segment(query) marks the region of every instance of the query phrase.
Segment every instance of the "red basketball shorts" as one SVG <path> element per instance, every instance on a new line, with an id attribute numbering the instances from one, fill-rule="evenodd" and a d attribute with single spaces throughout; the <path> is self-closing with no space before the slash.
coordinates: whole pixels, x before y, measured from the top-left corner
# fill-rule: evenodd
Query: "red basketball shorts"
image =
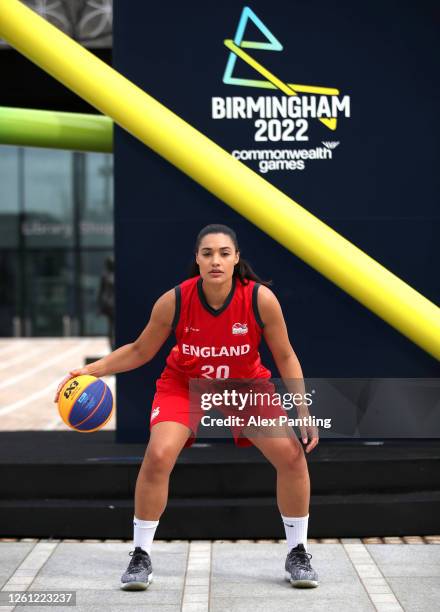
<path id="1" fill-rule="evenodd" d="M 190 447 L 194 442 L 197 436 L 197 432 L 201 419 L 208 413 L 198 405 L 190 404 L 189 384 L 188 379 L 166 373 L 159 378 L 156 383 L 156 392 L 153 400 L 150 421 L 150 432 L 154 425 L 160 422 L 170 421 L 180 423 L 191 429 L 191 433 L 184 447 Z M 286 411 L 280 406 L 269 405 L 253 407 L 250 411 L 255 417 L 276 418 L 282 415 L 286 416 Z M 253 444 L 247 437 L 242 434 L 243 424 L 237 424 L 230 427 L 231 432 L 236 446 L 241 447 L 248 447 Z M 237 411 L 223 407 L 218 410 L 225 416 L 234 414 L 238 415 Z M 272 383 L 267 383 L 272 390 Z M 241 413 L 243 417 L 245 413 Z"/>

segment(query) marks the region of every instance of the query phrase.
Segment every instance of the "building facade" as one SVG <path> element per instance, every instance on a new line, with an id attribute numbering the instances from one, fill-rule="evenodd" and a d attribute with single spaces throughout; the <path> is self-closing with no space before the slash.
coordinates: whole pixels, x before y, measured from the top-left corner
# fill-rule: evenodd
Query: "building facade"
<path id="1" fill-rule="evenodd" d="M 0 336 L 47 336 L 104 334 L 107 330 L 106 320 L 99 310 L 98 298 L 101 276 L 107 259 L 113 252 L 113 155 L 0 146 Z"/>
<path id="2" fill-rule="evenodd" d="M 99 335 L 107 333 L 107 321 L 99 312 L 97 297 L 106 258 L 113 254 L 113 155 L 4 146 L 0 145 L 0 336 L 34 336 Z M 98 112 L 0 39 L 0 71 L 2 75 L 2 87 L 0 91 L 0 106 L 92 113 Z M 107 63 L 111 63 L 112 31 L 112 0 L 56 0 L 49 2 L 25 0 L 31 8 L 86 47 Z"/>

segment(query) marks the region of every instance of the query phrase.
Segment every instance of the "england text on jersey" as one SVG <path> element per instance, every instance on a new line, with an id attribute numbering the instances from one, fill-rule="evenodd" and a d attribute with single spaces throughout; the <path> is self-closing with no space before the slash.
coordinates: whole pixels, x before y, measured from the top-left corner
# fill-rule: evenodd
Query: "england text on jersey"
<path id="1" fill-rule="evenodd" d="M 183 354 L 199 357 L 221 357 L 226 356 L 228 357 L 246 355 L 250 350 L 250 345 L 246 344 L 234 346 L 223 346 L 219 347 L 211 346 L 199 346 L 184 344 L 182 344 L 182 350 Z"/>

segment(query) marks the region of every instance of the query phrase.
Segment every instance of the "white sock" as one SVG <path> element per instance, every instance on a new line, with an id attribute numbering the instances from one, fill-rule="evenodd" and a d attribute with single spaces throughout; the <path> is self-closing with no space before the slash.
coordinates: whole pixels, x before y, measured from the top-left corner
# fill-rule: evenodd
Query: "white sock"
<path id="1" fill-rule="evenodd" d="M 140 520 L 135 515 L 133 521 L 134 530 L 134 534 L 133 538 L 134 542 L 134 547 L 140 547 L 150 555 L 152 544 L 156 529 L 159 523 L 159 521 Z"/>
<path id="2" fill-rule="evenodd" d="M 288 548 L 289 551 L 301 543 L 303 544 L 306 551 L 307 551 L 307 534 L 309 514 L 304 517 L 288 517 L 281 515 L 284 524 Z"/>

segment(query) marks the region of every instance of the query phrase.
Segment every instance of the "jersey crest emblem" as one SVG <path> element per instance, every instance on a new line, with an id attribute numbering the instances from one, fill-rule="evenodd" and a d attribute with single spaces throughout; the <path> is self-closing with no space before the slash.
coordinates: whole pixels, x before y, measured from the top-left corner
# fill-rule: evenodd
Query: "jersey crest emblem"
<path id="1" fill-rule="evenodd" d="M 151 421 L 157 417 L 159 415 L 160 409 L 159 407 L 155 407 L 151 415 Z"/>
<path id="2" fill-rule="evenodd" d="M 243 335 L 248 333 L 248 328 L 247 323 L 237 323 L 239 322 L 232 324 L 232 334 L 235 335 Z"/>

